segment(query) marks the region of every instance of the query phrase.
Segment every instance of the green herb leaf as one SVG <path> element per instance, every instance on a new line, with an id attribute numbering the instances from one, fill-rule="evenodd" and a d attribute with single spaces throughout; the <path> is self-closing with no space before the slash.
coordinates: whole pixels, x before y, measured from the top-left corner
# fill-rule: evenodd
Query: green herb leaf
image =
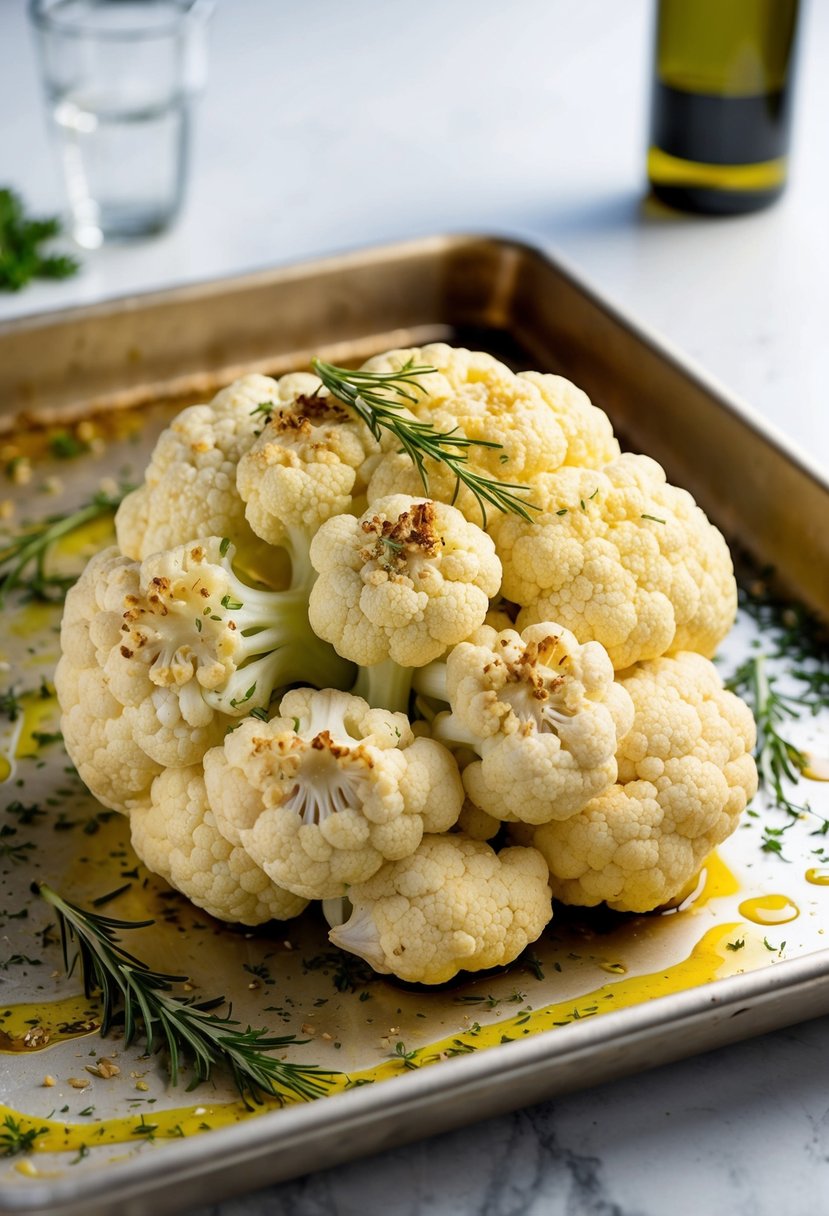
<path id="1" fill-rule="evenodd" d="M 60 234 L 60 224 L 57 218 L 36 220 L 26 216 L 21 198 L 9 188 L 2 188 L 0 192 L 0 290 L 18 291 L 34 278 L 63 279 L 76 273 L 80 264 L 73 258 L 63 255 L 49 255 L 42 253 L 42 245 Z"/>

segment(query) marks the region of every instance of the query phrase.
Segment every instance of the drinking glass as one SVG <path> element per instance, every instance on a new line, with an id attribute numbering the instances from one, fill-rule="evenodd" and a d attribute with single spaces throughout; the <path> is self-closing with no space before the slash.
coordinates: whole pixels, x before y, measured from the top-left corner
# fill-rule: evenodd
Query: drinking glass
<path id="1" fill-rule="evenodd" d="M 174 219 L 181 205 L 187 173 L 192 102 L 205 77 L 207 28 L 213 0 L 30 0 L 29 12 L 36 33 L 53 134 L 60 157 L 69 202 L 73 235 L 80 245 L 94 249 L 106 239 L 127 239 L 160 232 Z"/>

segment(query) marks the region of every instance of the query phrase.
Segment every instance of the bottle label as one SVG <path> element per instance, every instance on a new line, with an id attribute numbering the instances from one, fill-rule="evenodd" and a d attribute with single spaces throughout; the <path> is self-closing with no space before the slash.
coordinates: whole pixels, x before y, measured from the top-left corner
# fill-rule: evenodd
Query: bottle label
<path id="1" fill-rule="evenodd" d="M 680 90 L 656 81 L 653 96 L 652 125 L 652 144 L 672 157 L 715 165 L 746 165 L 775 160 L 787 154 L 790 117 L 790 89 L 757 96 L 727 97 Z"/>

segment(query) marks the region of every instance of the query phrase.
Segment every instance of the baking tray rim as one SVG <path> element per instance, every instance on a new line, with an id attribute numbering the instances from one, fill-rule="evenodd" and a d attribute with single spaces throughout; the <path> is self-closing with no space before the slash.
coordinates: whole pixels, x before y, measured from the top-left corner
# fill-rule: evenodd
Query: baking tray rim
<path id="1" fill-rule="evenodd" d="M 722 979 L 681 992 L 651 999 L 641 1004 L 451 1060 L 307 1104 L 291 1106 L 221 1130 L 220 1138 L 209 1135 L 178 1142 L 176 1152 L 162 1152 L 149 1169 L 147 1156 L 71 1179 L 0 1188 L 0 1214 L 47 1213 L 55 1216 L 81 1202 L 115 1204 L 127 1195 L 146 1198 L 169 1182 L 181 1183 L 209 1162 L 211 1175 L 223 1165 L 238 1165 L 310 1134 L 324 1135 L 346 1122 L 352 1127 L 370 1127 L 389 1114 L 426 1106 L 450 1092 L 473 1091 L 488 1084 L 540 1072 L 549 1075 L 587 1053 L 593 1058 L 677 1026 L 689 1027 L 722 1018 L 759 1006 L 777 996 L 813 993 L 829 982 L 829 952 L 826 948 L 755 971 Z M 436 255 L 488 247 L 536 260 L 559 275 L 629 333 L 702 389 L 716 404 L 759 435 L 829 495 L 829 477 L 804 450 L 685 354 L 614 304 L 562 258 L 517 237 L 482 234 L 437 235 L 355 249 L 310 260 L 158 290 L 143 292 L 0 322 L 0 341 L 12 338 L 16 332 L 97 319 L 113 312 L 200 299 L 205 293 L 261 287 L 394 258 Z M 763 1029 L 799 1021 L 787 1013 Z M 683 1054 L 697 1054 L 696 1044 Z M 509 1098 L 499 1108 L 510 1108 Z"/>
<path id="2" fill-rule="evenodd" d="M 224 1165 L 238 1166 L 273 1149 L 289 1150 L 291 1141 L 349 1126 L 370 1126 L 389 1113 L 430 1104 L 448 1092 L 474 1091 L 509 1074 L 510 1079 L 574 1063 L 580 1056 L 606 1053 L 657 1033 L 677 1032 L 716 1016 L 723 1021 L 784 993 L 803 994 L 827 985 L 826 1005 L 829 1010 L 829 952 L 826 948 L 763 969 L 715 980 L 705 985 L 661 997 L 504 1044 L 406 1072 L 378 1083 L 273 1111 L 213 1133 L 177 1142 L 175 1154 L 168 1148 L 153 1159 L 151 1171 L 146 1156 L 119 1165 L 111 1174 L 105 1165 L 96 1173 L 44 1185 L 34 1182 L 0 1191 L 0 1213 L 55 1213 L 78 1201 L 118 1203 L 119 1197 L 148 1195 L 170 1181 L 179 1185 L 209 1161 L 211 1174 Z M 671 1055 L 673 1059 L 698 1052 L 694 1048 Z M 499 1108 L 504 1111 L 511 1108 L 509 1100 Z"/>
<path id="3" fill-rule="evenodd" d="M 323 274 L 365 266 L 393 258 L 409 258 L 489 247 L 539 261 L 554 271 L 611 318 L 701 388 L 724 409 L 782 453 L 785 458 L 829 493 L 829 471 L 821 467 L 808 451 L 773 422 L 764 417 L 744 399 L 666 337 L 625 310 L 558 251 L 550 251 L 519 235 L 464 231 L 433 234 L 389 243 L 370 244 L 327 253 L 320 257 L 280 263 L 274 266 L 193 281 L 179 286 L 143 290 L 90 303 L 43 311 L 0 321 L 0 341 L 28 331 L 80 321 L 93 321 L 116 311 L 125 312 L 172 303 L 183 303 L 223 291 L 241 291 L 289 282 L 315 274 Z"/>

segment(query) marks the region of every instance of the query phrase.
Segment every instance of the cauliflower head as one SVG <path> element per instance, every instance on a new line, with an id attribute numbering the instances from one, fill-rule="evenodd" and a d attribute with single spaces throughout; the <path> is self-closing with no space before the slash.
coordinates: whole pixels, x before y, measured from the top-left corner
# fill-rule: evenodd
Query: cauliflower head
<path id="1" fill-rule="evenodd" d="M 724 688 L 715 667 L 701 655 L 688 652 L 642 663 L 619 677 L 634 703 L 634 723 L 618 750 L 619 781 L 566 822 L 551 822 L 534 830 L 532 841 L 549 863 L 553 894 L 565 903 L 588 906 L 602 902 L 619 911 L 646 912 L 675 898 L 697 873 L 709 853 L 736 829 L 739 818 L 758 786 L 753 752 L 756 725 L 746 704 Z"/>
<path id="2" fill-rule="evenodd" d="M 685 648 L 709 657 L 734 623 L 737 599 L 732 563 L 725 541 L 687 492 L 667 483 L 663 469 L 647 456 L 626 454 L 601 471 L 564 468 L 540 480 L 534 491 L 534 500 L 542 509 L 530 524 L 513 515 L 494 518 L 490 527 L 503 567 L 503 595 L 522 606 L 518 628 L 552 618 L 571 630 L 580 641 L 597 640 L 605 646 L 616 669 Z"/>
<path id="3" fill-rule="evenodd" d="M 205 756 L 204 768 L 208 797 L 220 831 L 232 842 L 241 844 L 273 881 L 307 900 L 337 898 L 375 873 L 386 860 L 404 858 L 416 850 L 424 832 L 445 832 L 456 822 L 464 797 L 455 761 L 442 745 L 428 738 L 415 738 L 405 715 L 370 708 L 363 699 L 345 693 L 297 689 L 283 696 L 278 716 L 267 723 L 249 719 Z"/>
<path id="4" fill-rule="evenodd" d="M 550 621 L 527 627 L 522 633 L 483 626 L 470 641 L 457 645 L 446 660 L 446 691 L 453 713 L 437 717 L 432 732 L 439 738 L 456 738 L 474 748 L 481 757 L 464 767 L 463 784 L 473 804 L 497 819 L 541 824 L 551 819 L 564 820 L 578 813 L 590 799 L 614 783 L 617 775 L 616 749 L 633 722 L 633 705 L 625 688 L 614 682 L 614 672 L 606 651 L 597 641 L 580 645 L 570 631 Z"/>
<path id="5" fill-rule="evenodd" d="M 497 593 L 502 572 L 491 539 L 454 508 L 443 503 L 394 494 L 378 501 L 359 518 L 345 515 L 332 518 L 322 525 L 311 544 L 310 557 L 319 575 L 308 600 L 311 627 L 343 656 L 367 668 L 390 659 L 403 667 L 422 667 L 483 623 L 491 597 Z"/>
<path id="6" fill-rule="evenodd" d="M 486 843 L 459 835 L 443 836 L 426 835 L 413 855 L 384 865 L 372 879 L 348 893 L 354 911 L 348 921 L 328 933 L 332 943 L 363 958 L 379 973 L 393 973 L 405 981 L 432 984 L 446 983 L 461 970 L 478 971 L 512 962 L 528 944 L 537 939 L 553 915 L 545 860 L 533 848 L 511 847 L 498 854 Z"/>
<path id="7" fill-rule="evenodd" d="M 197 906 L 219 920 L 256 926 L 273 919 L 285 920 L 298 916 L 308 902 L 276 885 L 244 850 L 221 836 L 208 803 L 201 765 L 183 769 L 166 769 L 153 782 L 148 803 L 135 808 L 129 818 L 133 848 L 148 869 L 162 877 Z"/>
<path id="8" fill-rule="evenodd" d="M 354 497 L 366 493 L 368 466 L 381 451 L 366 425 L 328 394 L 315 375 L 297 374 L 280 380 L 280 404 L 274 406 L 260 435 L 239 460 L 236 485 L 245 505 L 245 515 L 254 532 L 268 543 L 289 548 L 293 554 L 302 554 L 307 548 L 308 540 L 328 517 L 351 511 Z M 291 381 L 292 399 L 285 399 L 284 382 Z"/>
<path id="9" fill-rule="evenodd" d="M 293 395 L 292 376 L 279 381 L 254 373 L 241 378 L 217 394 L 211 403 L 185 408 L 160 435 L 145 474 L 144 484 L 124 498 L 115 517 L 118 546 L 125 555 L 137 560 L 205 535 L 233 536 L 239 544 L 253 539 L 245 519 L 245 506 L 236 489 L 237 464 L 241 456 L 252 445 L 263 423 L 257 408 L 260 404 L 280 401 L 284 394 Z"/>

